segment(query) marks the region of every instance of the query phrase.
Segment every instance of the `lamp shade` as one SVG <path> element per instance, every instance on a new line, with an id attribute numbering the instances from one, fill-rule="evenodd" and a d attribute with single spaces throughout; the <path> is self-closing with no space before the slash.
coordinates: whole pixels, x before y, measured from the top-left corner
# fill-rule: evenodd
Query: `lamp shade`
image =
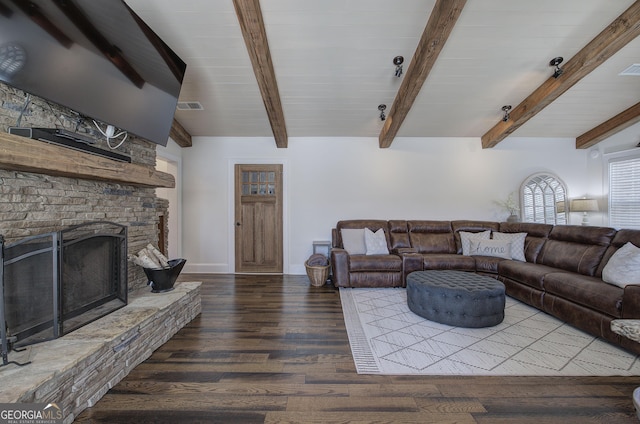
<path id="1" fill-rule="evenodd" d="M 599 210 L 597 200 L 593 199 L 571 199 L 571 212 L 596 212 Z"/>

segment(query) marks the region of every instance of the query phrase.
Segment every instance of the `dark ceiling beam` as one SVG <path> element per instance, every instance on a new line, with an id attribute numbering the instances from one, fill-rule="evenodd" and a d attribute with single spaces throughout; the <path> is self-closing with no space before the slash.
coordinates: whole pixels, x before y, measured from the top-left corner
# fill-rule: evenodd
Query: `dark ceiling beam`
<path id="1" fill-rule="evenodd" d="M 464 7 L 466 0 L 437 0 L 434 6 L 417 48 L 398 91 L 379 136 L 379 148 L 389 148 L 413 104 L 440 53 Z"/>
<path id="2" fill-rule="evenodd" d="M 184 148 L 192 146 L 192 137 L 188 131 L 174 118 L 170 131 L 169 135 L 179 146 Z"/>
<path id="3" fill-rule="evenodd" d="M 501 121 L 482 136 L 482 148 L 490 148 L 495 146 L 564 93 L 570 88 L 616 53 L 640 34 L 640 0 L 638 0 L 617 18 L 562 67 L 563 73 L 557 78 L 551 76 L 531 94 L 510 112 L 510 117 L 507 122 Z"/>
<path id="4" fill-rule="evenodd" d="M 142 88 L 146 82 L 125 58 L 118 47 L 110 43 L 94 26 L 89 19 L 79 7 L 71 0 L 53 0 L 57 6 L 69 19 L 89 40 L 92 44 L 102 52 L 104 56 L 126 76 L 136 87 Z"/>
<path id="5" fill-rule="evenodd" d="M 185 68 L 178 65 L 183 62 L 171 49 L 167 44 L 163 42 L 143 20 L 125 3 L 125 6 L 148 40 L 154 47 L 158 53 L 162 58 L 176 79 L 181 82 L 184 76 Z"/>
<path id="6" fill-rule="evenodd" d="M 636 104 L 603 123 L 579 136 L 576 140 L 576 149 L 586 149 L 591 147 L 603 140 L 624 129 L 640 121 L 640 103 L 636 103 Z"/>
<path id="7" fill-rule="evenodd" d="M 65 34 L 40 11 L 40 7 L 31 1 L 19 0 L 12 0 L 14 4 L 20 8 L 30 19 L 44 30 L 66 48 L 70 48 L 73 44 L 73 41 Z"/>
<path id="8" fill-rule="evenodd" d="M 288 144 L 288 138 L 283 111 L 274 69 L 271 57 L 259 0 L 233 0 L 234 5 L 245 42 L 270 123 L 277 147 L 286 148 Z"/>

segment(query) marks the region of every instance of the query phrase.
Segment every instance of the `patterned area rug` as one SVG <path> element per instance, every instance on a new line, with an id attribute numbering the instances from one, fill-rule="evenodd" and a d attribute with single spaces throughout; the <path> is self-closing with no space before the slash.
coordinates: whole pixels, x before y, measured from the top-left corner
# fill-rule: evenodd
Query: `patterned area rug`
<path id="1" fill-rule="evenodd" d="M 497 326 L 477 329 L 453 327 L 426 320 L 410 311 L 407 306 L 405 289 L 397 288 L 370 289 L 366 288 L 340 288 L 343 311 L 353 357 L 359 374 L 378 374 L 401 375 L 417 374 L 430 375 L 605 376 L 618 376 L 640 375 L 640 362 L 638 356 L 589 335 L 547 314 L 509 297 L 506 297 L 505 320 Z"/>

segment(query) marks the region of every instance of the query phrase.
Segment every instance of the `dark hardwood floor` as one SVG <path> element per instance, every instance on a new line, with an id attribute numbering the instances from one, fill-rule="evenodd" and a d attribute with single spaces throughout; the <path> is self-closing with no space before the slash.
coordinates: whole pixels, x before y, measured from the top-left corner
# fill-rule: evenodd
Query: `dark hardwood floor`
<path id="1" fill-rule="evenodd" d="M 97 404 L 80 415 L 75 422 L 110 423 L 479 423 L 638 423 L 631 399 L 633 389 L 640 384 L 640 377 L 590 377 L 586 378 L 391 376 L 358 375 L 355 370 L 344 325 L 338 291 L 329 286 L 312 287 L 305 276 L 181 275 L 180 281 L 202 281 L 202 313 L 106 394 Z"/>

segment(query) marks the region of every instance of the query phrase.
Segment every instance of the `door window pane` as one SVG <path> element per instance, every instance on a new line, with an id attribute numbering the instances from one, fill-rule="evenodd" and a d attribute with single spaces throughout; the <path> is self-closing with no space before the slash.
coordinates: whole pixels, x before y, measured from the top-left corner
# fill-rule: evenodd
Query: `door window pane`
<path id="1" fill-rule="evenodd" d="M 275 172 L 253 171 L 242 171 L 242 195 L 275 195 L 275 186 L 276 176 Z"/>

